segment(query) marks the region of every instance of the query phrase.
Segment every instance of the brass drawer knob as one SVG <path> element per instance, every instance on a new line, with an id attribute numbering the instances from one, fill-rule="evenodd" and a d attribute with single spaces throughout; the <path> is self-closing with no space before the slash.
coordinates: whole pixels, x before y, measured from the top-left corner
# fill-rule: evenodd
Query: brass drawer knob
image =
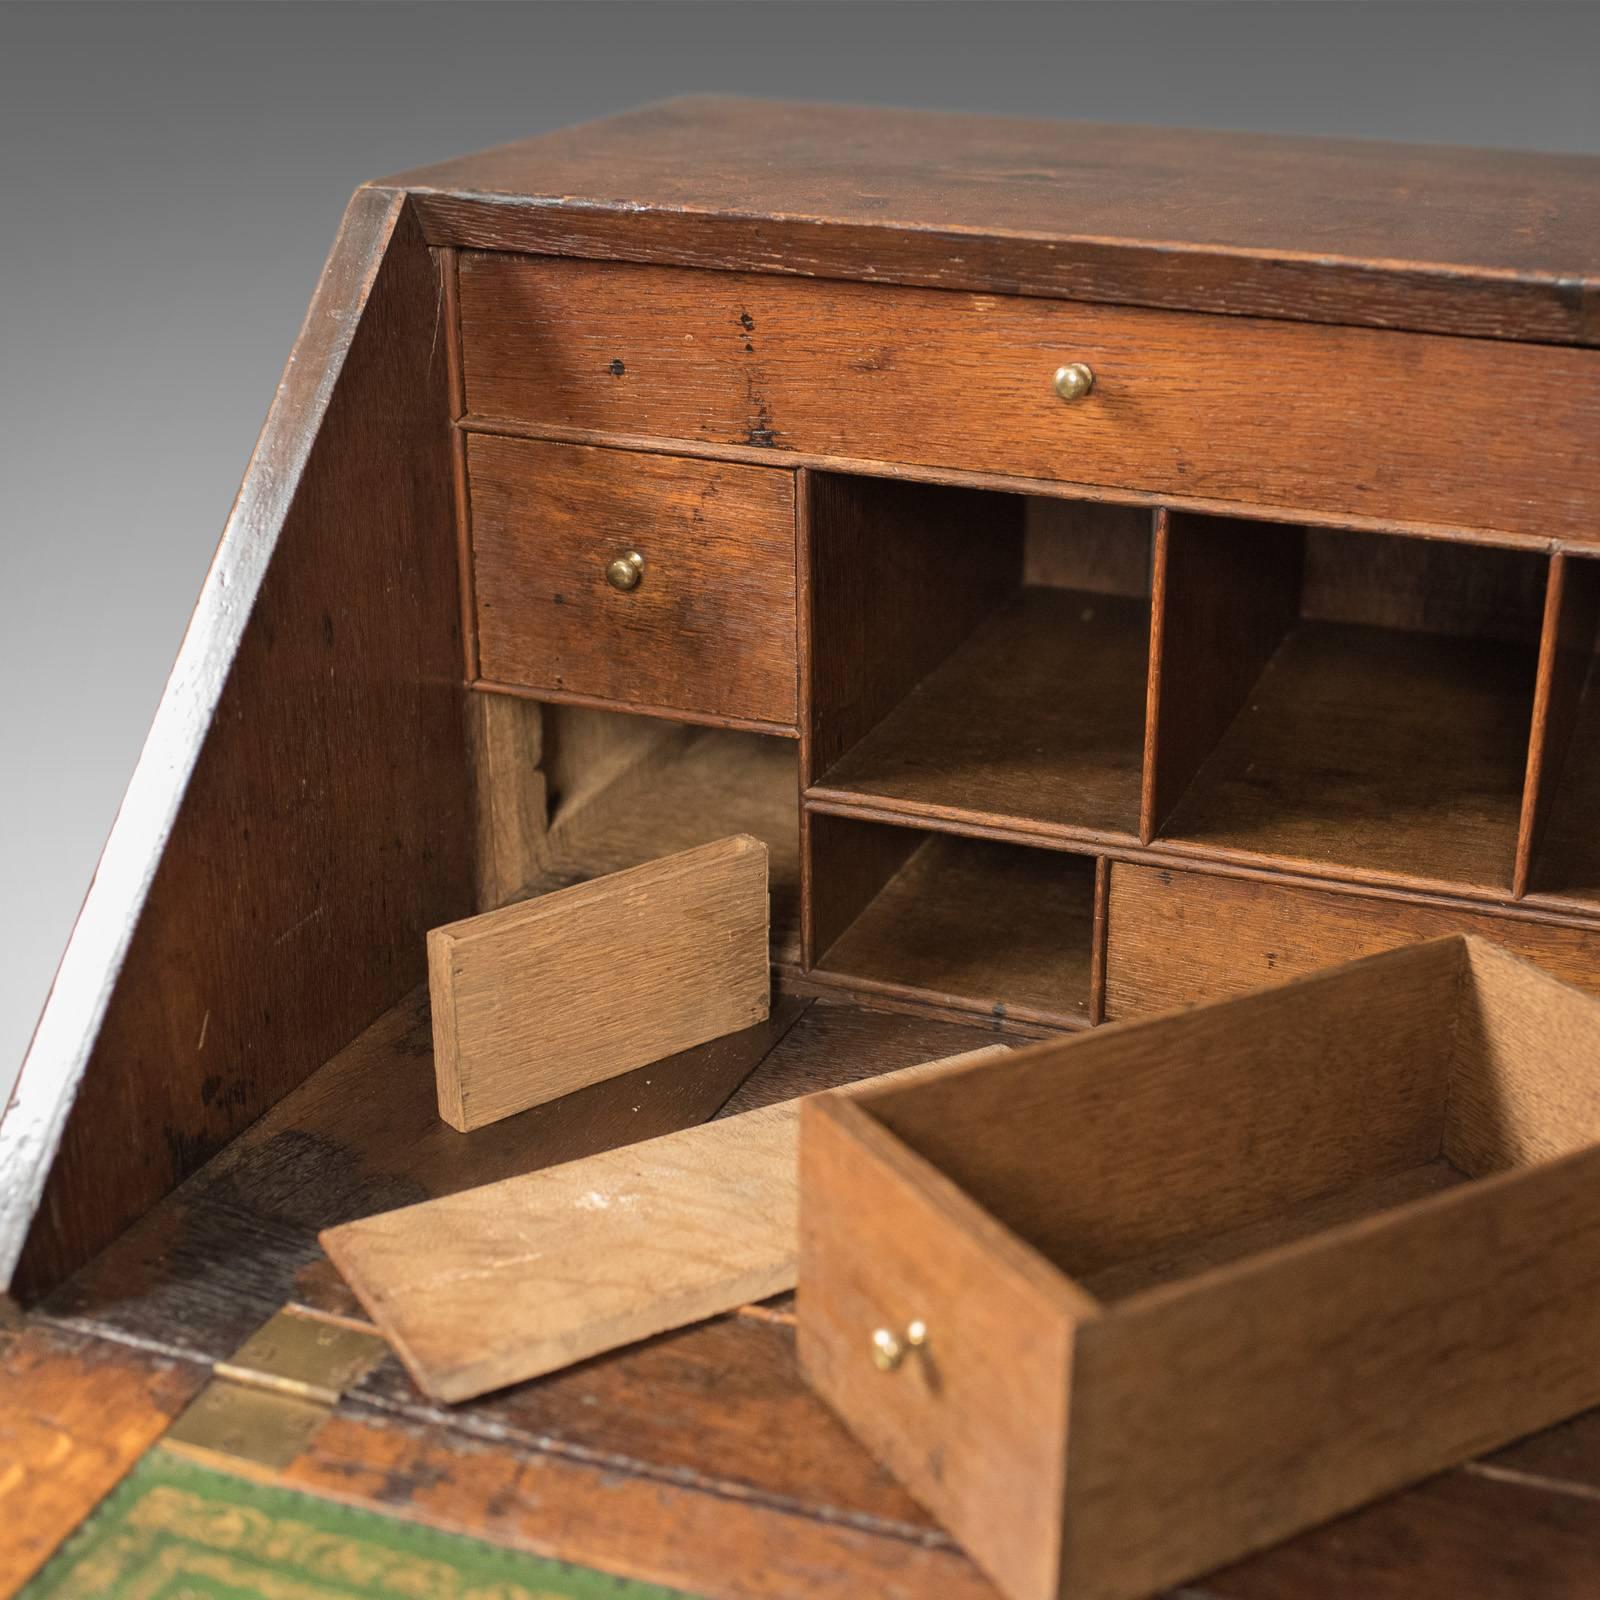
<path id="1" fill-rule="evenodd" d="M 1094 385 L 1094 374 L 1089 366 L 1081 362 L 1074 362 L 1059 367 L 1055 372 L 1053 382 L 1056 393 L 1063 401 L 1072 402 L 1082 399 L 1090 393 Z"/>
<path id="2" fill-rule="evenodd" d="M 609 562 L 605 570 L 606 579 L 612 587 L 620 591 L 631 591 L 637 588 L 641 582 L 644 565 L 643 557 L 636 551 L 629 551 Z"/>
<path id="3" fill-rule="evenodd" d="M 873 1332 L 871 1341 L 873 1361 L 880 1371 L 893 1372 L 901 1366 L 908 1352 L 923 1346 L 927 1338 L 926 1324 L 919 1319 L 908 1324 L 903 1334 L 897 1334 L 887 1327 L 880 1327 Z"/>

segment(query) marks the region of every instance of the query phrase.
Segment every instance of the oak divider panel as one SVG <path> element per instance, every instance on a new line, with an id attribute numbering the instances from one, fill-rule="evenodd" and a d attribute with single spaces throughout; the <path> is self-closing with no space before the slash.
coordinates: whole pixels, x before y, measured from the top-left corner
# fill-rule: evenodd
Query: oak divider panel
<path id="1" fill-rule="evenodd" d="M 1294 619 L 1303 566 L 1303 546 L 1296 535 L 1274 525 L 1243 521 L 1211 522 L 1161 510 L 1156 520 L 1146 751 L 1139 838 L 1146 844 L 1162 829 L 1186 789 L 1238 713 Z"/>
<path id="2" fill-rule="evenodd" d="M 1556 901 L 1567 900 L 1591 911 L 1600 910 L 1600 743 L 1600 696 L 1594 691 L 1594 664 L 1600 608 L 1600 562 L 1556 553 L 1551 562 L 1517 868 L 1517 893 L 1538 892 Z"/>
<path id="3" fill-rule="evenodd" d="M 1164 603 L 1168 646 L 1181 625 L 1199 639 L 1182 674 L 1162 662 L 1166 691 L 1157 710 L 1154 796 L 1168 800 L 1177 763 L 1161 754 L 1175 738 L 1197 768 L 1169 813 L 1149 816 L 1157 840 L 1222 859 L 1493 897 L 1511 894 L 1526 770 L 1545 579 L 1545 560 L 1533 553 L 1333 530 L 1282 528 L 1177 516 L 1171 518 Z M 1229 638 L 1243 640 L 1245 662 L 1259 658 L 1288 611 L 1288 628 L 1206 756 L 1184 701 L 1222 710 L 1241 682 Z M 1287 549 L 1270 591 L 1269 622 L 1258 631 L 1236 625 L 1234 607 L 1256 559 L 1272 551 L 1274 536 Z M 1294 546 L 1304 551 L 1298 591 L 1290 590 Z M 1226 695 L 1193 680 L 1220 676 Z"/>
<path id="4" fill-rule="evenodd" d="M 814 976 L 857 988 L 1054 1028 L 1088 1025 L 1095 974 L 1096 865 L 1091 857 L 812 812 L 808 817 L 808 873 L 811 889 L 810 965 Z"/>
<path id="5" fill-rule="evenodd" d="M 816 476 L 813 482 L 838 486 L 834 500 L 819 492 L 812 504 L 813 798 L 836 806 L 855 804 L 957 831 L 1004 828 L 1054 838 L 1135 840 L 1138 818 L 1148 640 L 1149 518 L 1138 510 Z M 854 573 L 849 584 L 828 581 L 834 567 Z"/>

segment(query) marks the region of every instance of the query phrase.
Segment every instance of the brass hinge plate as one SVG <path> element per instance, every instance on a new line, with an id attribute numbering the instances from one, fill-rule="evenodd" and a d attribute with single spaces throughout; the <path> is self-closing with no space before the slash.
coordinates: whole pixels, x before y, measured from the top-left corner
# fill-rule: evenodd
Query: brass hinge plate
<path id="1" fill-rule="evenodd" d="M 245 1341 L 230 1359 L 216 1364 L 213 1378 L 168 1431 L 163 1442 L 168 1447 L 224 1467 L 244 1463 L 275 1470 L 287 1467 L 301 1452 L 339 1399 L 389 1352 L 385 1340 L 373 1333 L 284 1307 Z"/>

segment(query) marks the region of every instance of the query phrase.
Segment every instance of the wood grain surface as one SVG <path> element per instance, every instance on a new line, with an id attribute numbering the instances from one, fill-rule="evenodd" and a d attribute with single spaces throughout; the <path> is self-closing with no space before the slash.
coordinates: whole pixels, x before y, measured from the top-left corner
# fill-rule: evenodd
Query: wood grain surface
<path id="1" fill-rule="evenodd" d="M 814 969 L 903 994 L 926 994 L 940 1004 L 1057 1026 L 1088 1021 L 1095 871 L 1091 859 L 1063 853 L 824 817 L 815 819 L 813 873 L 825 880 L 841 868 L 843 855 L 860 836 L 910 844 L 912 854 L 887 869 L 864 906 L 816 957 Z"/>
<path id="2" fill-rule="evenodd" d="M 1157 837 L 1198 845 L 1215 858 L 1260 862 L 1363 881 L 1389 881 L 1507 896 L 1511 894 L 1533 704 L 1536 652 L 1525 645 L 1410 633 L 1335 623 L 1302 622 L 1288 635 Z"/>
<path id="3" fill-rule="evenodd" d="M 473 435 L 467 443 L 479 672 L 490 683 L 793 727 L 796 709 L 794 484 L 791 472 Z M 638 587 L 620 592 L 606 580 L 608 564 L 632 551 L 644 558 Z"/>
<path id="4" fill-rule="evenodd" d="M 1058 121 L 1035 121 L 696 96 L 676 100 L 403 175 L 435 243 L 918 284 L 1562 342 L 1596 343 L 1600 278 L 1600 163 L 1587 157 Z"/>
<path id="5" fill-rule="evenodd" d="M 468 426 L 475 417 L 771 449 L 940 468 L 962 468 L 1273 508 L 1595 542 L 1600 471 L 1586 445 L 1600 423 L 1600 355 L 1581 350 L 845 283 L 465 252 L 460 263 Z M 1094 369 L 1094 391 L 1073 405 L 1053 392 L 1053 371 L 1074 359 Z"/>
<path id="6" fill-rule="evenodd" d="M 431 930 L 426 938 L 440 1116 L 463 1133 L 764 1020 L 770 1001 L 767 849 L 758 839 L 741 835 Z"/>
<path id="7" fill-rule="evenodd" d="M 1597 1402 L 1600 1386 L 1590 1358 L 1600 1330 L 1600 1280 L 1593 1266 L 1600 1229 L 1600 1102 L 1585 1066 L 1600 1048 L 1600 1005 L 1489 944 L 1455 937 L 1391 952 L 1239 999 L 1030 1049 L 979 1074 L 956 1073 L 807 1111 L 803 1239 L 800 1349 L 806 1368 L 860 1434 L 1017 1600 L 1129 1600 L 1194 1575 Z M 868 1333 L 924 1318 L 928 1340 L 889 1384 L 872 1371 Z M 1016 1485 L 1045 1481 L 1045 1504 L 1019 1520 Z M 1007 1318 L 985 1325 L 971 1299 L 1010 1306 Z M 1120 1277 L 1112 1305 L 1080 1287 Z M 861 1218 L 890 1219 L 861 1251 Z M 958 1266 L 977 1240 L 983 1265 Z"/>
<path id="8" fill-rule="evenodd" d="M 1341 962 L 1454 931 L 1472 933 L 1501 945 L 1568 982 L 1591 991 L 1600 990 L 1600 930 L 1417 900 L 1379 899 L 1257 879 L 1207 875 L 1118 862 L 1112 864 L 1106 972 L 1106 1019 L 1117 1020 L 1231 995 Z"/>
<path id="9" fill-rule="evenodd" d="M 157 1439 L 209 1376 L 208 1368 L 102 1341 L 68 1330 L 38 1324 L 0 1331 L 0 1595 L 13 1596 Z"/>
<path id="10" fill-rule="evenodd" d="M 798 1202 L 797 1149 L 799 1102 L 790 1101 L 437 1201 L 357 1221 L 323 1233 L 322 1243 L 426 1394 L 452 1403 L 550 1372 L 611 1349 L 794 1288 Z M 1004 1051 L 998 1047 L 899 1071 L 896 1078 L 922 1077 Z"/>
<path id="11" fill-rule="evenodd" d="M 1011 828 L 1047 827 L 1054 836 L 1134 840 L 1138 826 L 1150 612 L 1142 599 L 1028 586 L 999 607 L 811 786 L 809 795 L 835 800 L 860 799 L 911 818 L 1002 822 Z"/>
<path id="12" fill-rule="evenodd" d="M 440 287 L 429 251 L 406 209 L 366 190 L 350 206 L 237 498 L 153 726 L 0 1129 L 0 1281 L 7 1281 L 31 1221 L 16 1291 L 33 1295 L 60 1281 L 422 980 L 424 930 L 471 910 L 474 894 L 451 502 L 445 352 L 435 333 Z"/>

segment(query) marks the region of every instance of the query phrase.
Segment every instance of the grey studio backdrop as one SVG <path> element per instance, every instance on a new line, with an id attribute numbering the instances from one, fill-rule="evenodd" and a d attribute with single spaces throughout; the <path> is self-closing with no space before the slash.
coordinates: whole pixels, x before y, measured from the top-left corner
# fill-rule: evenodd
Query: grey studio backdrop
<path id="1" fill-rule="evenodd" d="M 706 91 L 1095 119 L 1600 152 L 1600 5 L 1272 3 L 797 3 L 595 4 L 0 4 L 0 685 L 0 1095 L 8 1091 L 159 696 L 219 531 L 348 194 L 361 180 L 676 93 Z"/>

